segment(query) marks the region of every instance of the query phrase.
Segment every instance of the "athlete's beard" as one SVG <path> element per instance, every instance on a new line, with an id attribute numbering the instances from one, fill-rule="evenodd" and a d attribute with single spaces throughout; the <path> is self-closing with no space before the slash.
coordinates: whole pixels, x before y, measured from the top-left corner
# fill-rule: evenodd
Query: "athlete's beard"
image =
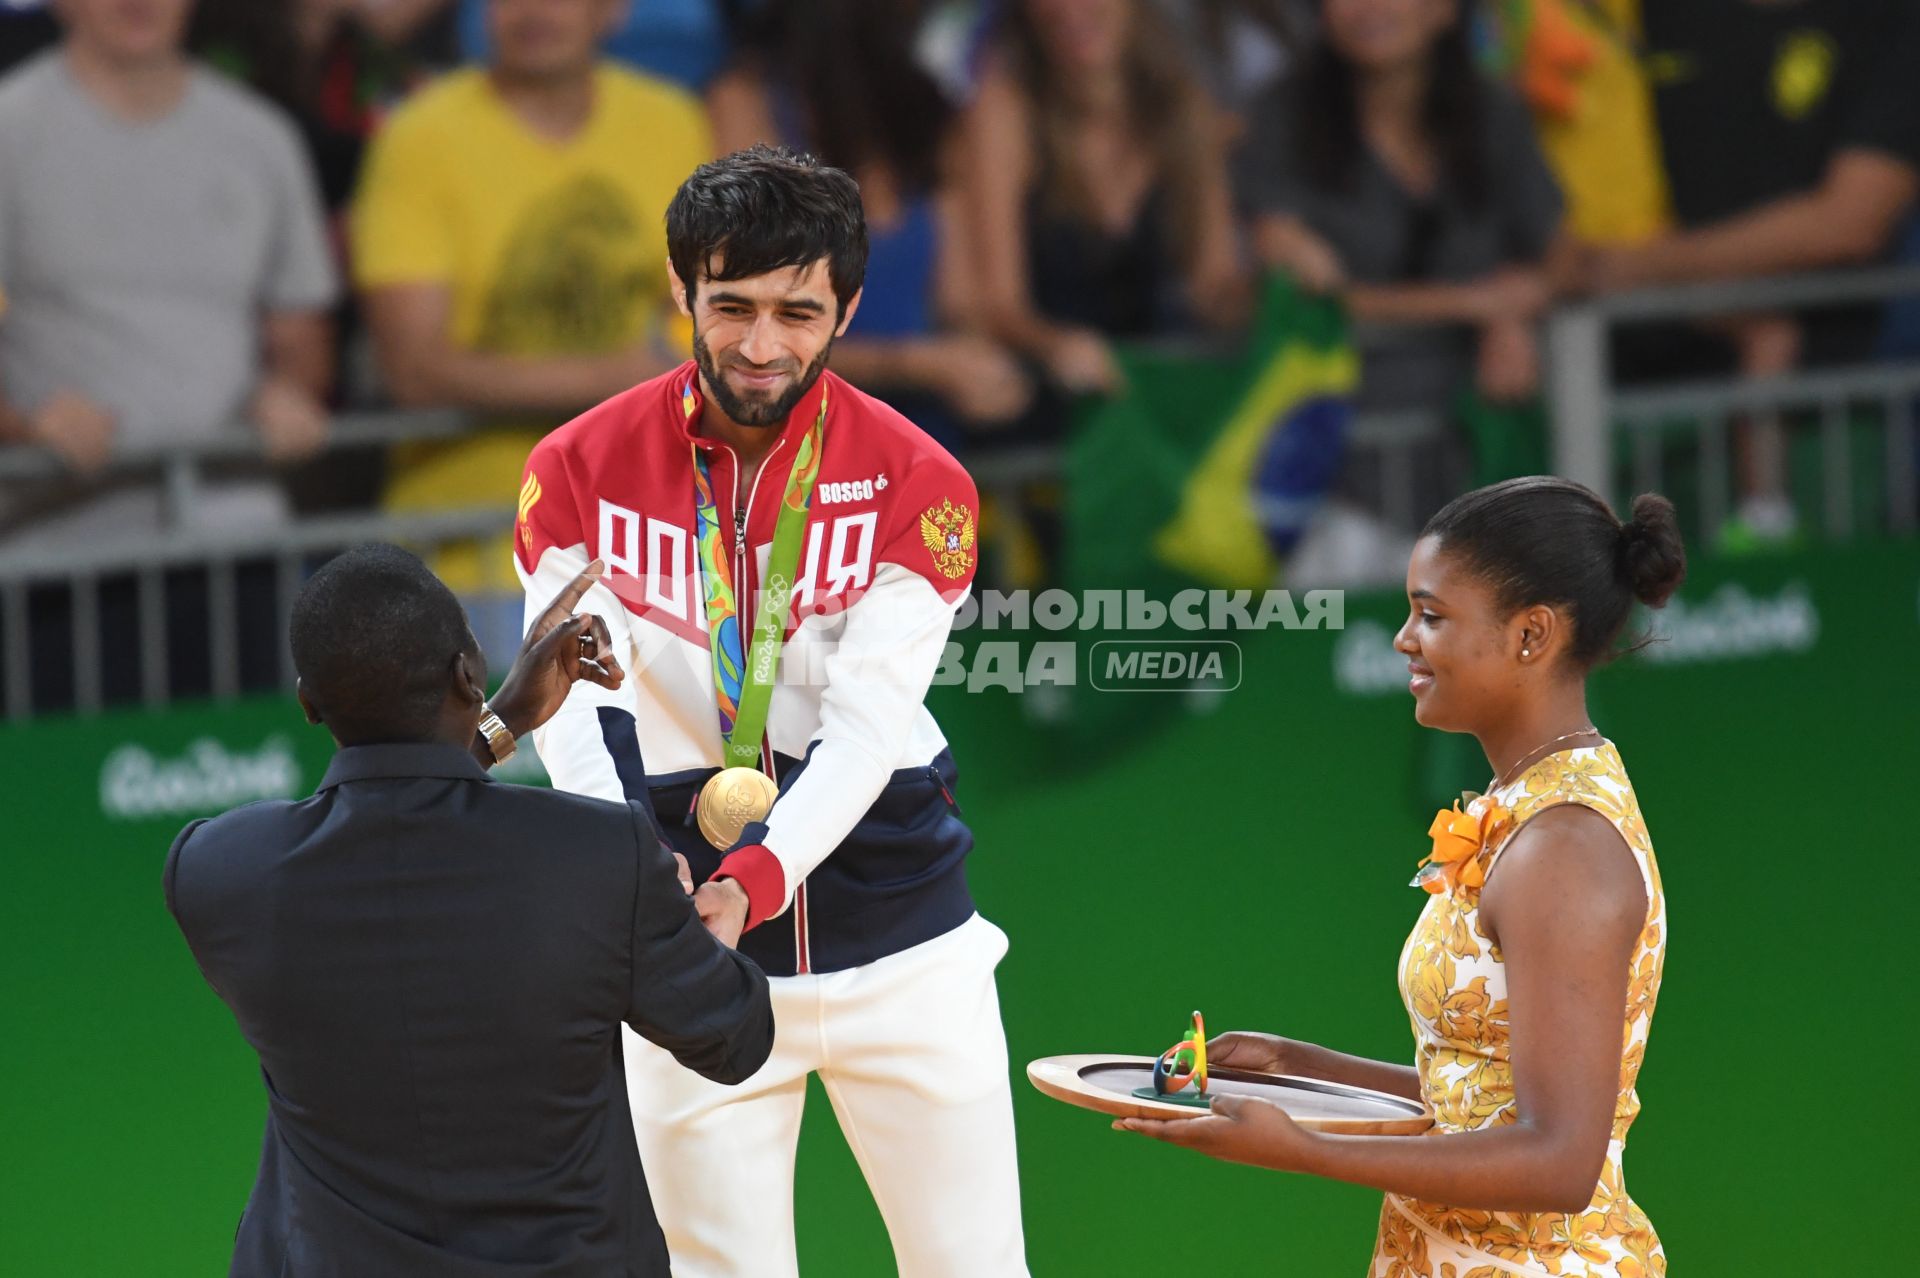
<path id="1" fill-rule="evenodd" d="M 830 338 L 819 354 L 790 388 L 775 398 L 766 400 L 748 400 L 737 394 L 721 374 L 703 337 L 696 332 L 693 342 L 695 360 L 717 406 L 733 423 L 748 427 L 767 427 L 782 425 L 799 401 L 817 381 L 826 365 L 834 340 Z"/>

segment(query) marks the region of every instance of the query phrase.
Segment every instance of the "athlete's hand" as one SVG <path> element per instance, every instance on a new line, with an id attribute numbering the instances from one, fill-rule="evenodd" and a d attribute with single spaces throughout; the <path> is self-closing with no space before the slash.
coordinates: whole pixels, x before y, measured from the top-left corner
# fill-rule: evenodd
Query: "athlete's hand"
<path id="1" fill-rule="evenodd" d="M 692 896 L 695 890 L 688 861 L 684 855 L 677 852 L 671 853 L 676 865 L 676 875 L 686 895 Z"/>
<path id="2" fill-rule="evenodd" d="M 1311 1170 L 1322 1138 L 1300 1127 L 1282 1108 L 1266 1100 L 1224 1093 L 1212 1098 L 1210 1114 L 1199 1118 L 1158 1120 L 1137 1118 L 1121 1118 L 1112 1123 L 1115 1130 L 1133 1132 L 1196 1151 L 1221 1160 L 1285 1171 Z"/>
<path id="3" fill-rule="evenodd" d="M 557 712 L 575 683 L 584 680 L 609 689 L 619 689 L 625 678 L 603 619 L 591 614 L 574 615 L 573 610 L 605 569 L 597 558 L 568 583 L 529 628 L 523 647 L 491 704 L 516 737 L 542 725 Z"/>
<path id="4" fill-rule="evenodd" d="M 749 902 L 744 888 L 733 878 L 709 880 L 694 892 L 695 907 L 702 922 L 717 939 L 730 948 L 735 948 L 745 927 Z"/>
<path id="5" fill-rule="evenodd" d="M 78 392 L 62 389 L 54 393 L 26 418 L 28 437 L 58 454 L 76 472 L 85 476 L 97 471 L 108 462 L 118 425 L 111 412 Z"/>

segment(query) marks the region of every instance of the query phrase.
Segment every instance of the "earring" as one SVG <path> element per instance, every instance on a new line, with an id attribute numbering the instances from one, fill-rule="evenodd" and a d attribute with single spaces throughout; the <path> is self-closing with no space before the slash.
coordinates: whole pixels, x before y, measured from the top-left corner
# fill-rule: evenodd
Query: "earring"
<path id="1" fill-rule="evenodd" d="M 1524 646 L 1521 653 L 1523 659 L 1530 656 L 1530 649 Z"/>

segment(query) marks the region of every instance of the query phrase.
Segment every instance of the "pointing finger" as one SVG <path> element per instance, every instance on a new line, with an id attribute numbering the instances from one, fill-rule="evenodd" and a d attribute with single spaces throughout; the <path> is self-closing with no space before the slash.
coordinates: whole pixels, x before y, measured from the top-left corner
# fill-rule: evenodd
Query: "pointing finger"
<path id="1" fill-rule="evenodd" d="M 599 581 L 605 566 L 603 560 L 595 559 L 562 588 L 542 614 L 537 624 L 541 627 L 549 627 L 557 624 L 571 613 L 588 591 Z"/>

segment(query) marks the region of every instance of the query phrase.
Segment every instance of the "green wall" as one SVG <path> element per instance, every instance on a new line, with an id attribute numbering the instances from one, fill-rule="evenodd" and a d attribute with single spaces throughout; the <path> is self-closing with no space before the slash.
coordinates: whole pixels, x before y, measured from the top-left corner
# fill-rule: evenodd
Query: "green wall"
<path id="1" fill-rule="evenodd" d="M 1055 1051 L 1158 1051 L 1197 1005 L 1213 1029 L 1266 1028 L 1398 1060 L 1411 1051 L 1392 966 L 1421 899 L 1407 884 L 1437 792 L 1485 779 L 1470 754 L 1416 728 L 1384 637 L 1400 619 L 1395 600 L 1352 598 L 1344 633 L 1277 631 L 1245 635 L 1245 682 L 1211 707 L 1147 716 L 1097 746 L 1033 726 L 1014 695 L 938 688 L 934 702 L 962 764 L 961 800 L 979 838 L 972 874 L 981 905 L 1014 939 L 1000 982 L 1013 1056 L 1030 1254 L 1037 1275 L 1127 1275 L 1257 1264 L 1255 1273 L 1362 1273 L 1379 1198 L 1371 1191 L 1230 1167 L 1109 1131 L 1099 1117 L 1050 1102 L 1027 1087 L 1018 1065 Z M 1920 736 L 1920 547 L 1905 543 L 1702 570 L 1683 594 L 1674 644 L 1597 677 L 1595 717 L 1620 745 L 1640 791 L 1669 894 L 1672 942 L 1628 1160 L 1630 1186 L 1657 1223 L 1679 1276 L 1880 1272 L 1889 1222 L 1906 1217 L 1917 1124 L 1904 1097 L 1917 1047 L 1911 973 Z M 70 1277 L 220 1273 L 257 1154 L 263 1099 L 255 1065 L 223 1007 L 201 983 L 161 904 L 158 873 L 169 840 L 188 814 L 317 781 L 327 745 L 289 703 L 276 702 L 0 729 L 0 973 L 0 1273 Z M 801 1148 L 800 1248 L 807 1274 L 891 1273 L 883 1232 L 822 1098 L 816 1095 Z"/>

